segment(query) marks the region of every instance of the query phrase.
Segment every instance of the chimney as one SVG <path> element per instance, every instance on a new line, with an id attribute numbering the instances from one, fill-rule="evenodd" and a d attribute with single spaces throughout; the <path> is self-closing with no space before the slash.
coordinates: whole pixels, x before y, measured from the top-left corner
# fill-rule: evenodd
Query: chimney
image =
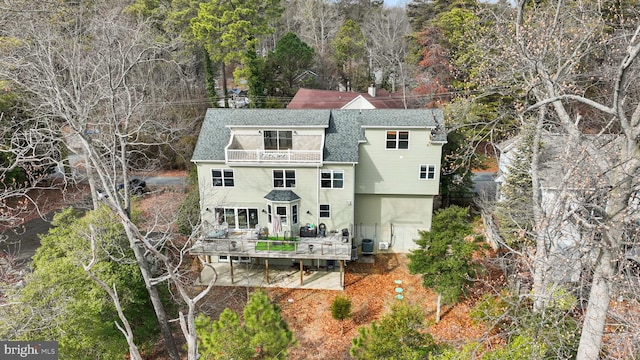
<path id="1" fill-rule="evenodd" d="M 371 97 L 375 97 L 376 95 L 376 89 L 374 85 L 370 85 L 368 88 L 368 93 Z"/>

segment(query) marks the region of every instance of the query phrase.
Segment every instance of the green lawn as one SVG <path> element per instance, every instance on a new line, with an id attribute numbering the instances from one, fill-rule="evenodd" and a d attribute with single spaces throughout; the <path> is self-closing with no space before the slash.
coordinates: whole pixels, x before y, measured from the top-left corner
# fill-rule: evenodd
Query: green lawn
<path id="1" fill-rule="evenodd" d="M 295 243 L 289 242 L 284 243 L 280 242 L 273 242 L 269 243 L 265 241 L 260 241 L 256 243 L 255 251 L 256 250 L 267 250 L 267 246 L 268 246 L 268 250 L 279 251 L 295 251 Z"/>

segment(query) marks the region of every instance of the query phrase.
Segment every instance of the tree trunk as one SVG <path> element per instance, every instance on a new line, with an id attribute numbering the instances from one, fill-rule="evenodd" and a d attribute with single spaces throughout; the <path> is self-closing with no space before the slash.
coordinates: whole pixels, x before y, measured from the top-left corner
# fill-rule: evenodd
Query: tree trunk
<path id="1" fill-rule="evenodd" d="M 439 323 L 441 319 L 441 295 L 442 294 L 438 293 L 437 297 L 437 301 L 436 318 L 436 323 Z"/>
<path id="2" fill-rule="evenodd" d="M 145 259 L 143 250 L 138 242 L 131 240 L 136 238 L 135 237 L 128 224 L 124 221 L 124 227 L 131 244 L 130 244 L 135 256 L 146 286 L 150 299 L 152 303 L 165 344 L 170 359 L 175 360 L 180 360 L 178 349 L 176 345 L 170 328 L 162 300 L 155 286 L 151 282 L 152 275 L 147 260 Z"/>
<path id="3" fill-rule="evenodd" d="M 533 293 L 534 298 L 533 309 L 535 312 L 541 311 L 545 308 L 549 300 L 549 280 L 547 275 L 548 271 L 548 253 L 547 249 L 550 241 L 548 234 L 545 230 L 546 224 L 544 220 L 541 187 L 540 183 L 539 170 L 541 135 L 546 114 L 546 110 L 543 106 L 538 111 L 534 137 L 533 136 L 531 167 L 532 199 L 536 241 L 536 252 L 534 256 Z"/>
<path id="4" fill-rule="evenodd" d="M 227 87 L 226 66 L 225 62 L 223 60 L 221 65 L 222 73 L 222 82 L 223 96 L 222 94 L 223 100 L 223 107 L 225 108 L 229 108 L 229 105 L 227 95 L 227 91 L 228 91 Z"/>
<path id="5" fill-rule="evenodd" d="M 599 359 L 599 355 L 602 344 L 607 314 L 613 289 L 613 282 L 616 276 L 616 263 L 621 254 L 622 242 L 624 235 L 624 225 L 621 215 L 627 207 L 629 196 L 633 190 L 630 184 L 632 183 L 626 174 L 635 172 L 637 168 L 634 161 L 629 161 L 624 163 L 631 167 L 616 170 L 613 180 L 619 185 L 610 191 L 606 209 L 606 216 L 608 227 L 602 235 L 598 249 L 597 257 L 590 291 L 587 309 L 583 323 L 578 352 L 576 360 L 594 360 Z M 623 148 L 622 159 L 629 159 L 628 153 Z"/>
<path id="6" fill-rule="evenodd" d="M 601 349 L 606 317 L 609 306 L 611 285 L 609 280 L 614 274 L 614 270 L 611 259 L 611 252 L 607 249 L 603 249 L 595 269 L 594 276 L 589 296 L 589 301 L 583 324 L 577 356 L 576 360 L 597 360 Z"/>

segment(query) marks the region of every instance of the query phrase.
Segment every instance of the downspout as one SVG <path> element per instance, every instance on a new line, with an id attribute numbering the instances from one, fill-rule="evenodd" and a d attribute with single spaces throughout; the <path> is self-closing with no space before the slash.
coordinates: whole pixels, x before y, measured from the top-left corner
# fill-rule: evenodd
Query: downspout
<path id="1" fill-rule="evenodd" d="M 321 175 L 321 171 L 320 166 L 317 166 L 317 170 L 316 193 L 316 197 L 315 208 L 314 212 L 316 217 L 316 221 L 315 223 L 317 227 L 319 224 L 319 203 Z"/>
<path id="2" fill-rule="evenodd" d="M 353 173 L 352 188 L 352 195 L 353 199 L 351 205 L 352 209 L 351 210 L 351 214 L 352 212 L 351 218 L 352 222 L 350 224 L 351 229 L 350 230 L 353 237 L 355 241 L 355 239 L 356 233 L 355 235 L 356 230 L 355 217 L 355 208 L 356 202 L 355 198 L 356 194 L 355 192 L 356 182 L 355 176 L 356 170 L 356 163 L 353 163 L 352 166 L 354 170 L 352 173 Z"/>

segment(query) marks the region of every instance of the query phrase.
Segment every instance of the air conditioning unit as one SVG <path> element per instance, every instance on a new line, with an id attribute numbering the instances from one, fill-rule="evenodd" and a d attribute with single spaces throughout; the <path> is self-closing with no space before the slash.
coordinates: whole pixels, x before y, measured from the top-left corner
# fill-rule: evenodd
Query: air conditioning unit
<path id="1" fill-rule="evenodd" d="M 389 242 L 379 242 L 379 250 L 388 250 L 389 248 L 389 244 L 390 246 Z"/>

